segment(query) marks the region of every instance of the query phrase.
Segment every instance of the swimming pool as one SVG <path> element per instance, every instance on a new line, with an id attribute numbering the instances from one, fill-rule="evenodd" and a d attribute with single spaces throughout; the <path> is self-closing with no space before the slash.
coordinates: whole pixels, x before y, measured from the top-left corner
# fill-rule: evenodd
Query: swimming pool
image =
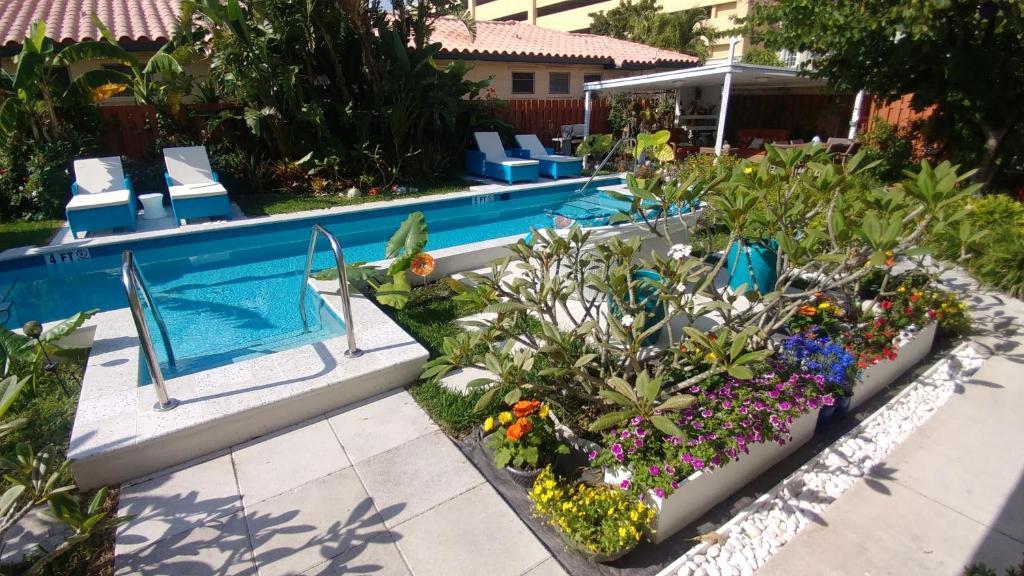
<path id="1" fill-rule="evenodd" d="M 27 320 L 53 321 L 87 309 L 113 310 L 128 306 L 120 280 L 121 252 L 131 248 L 168 326 L 172 346 L 182 366 L 200 369 L 343 334 L 344 327 L 312 292 L 307 302 L 312 330 L 303 333 L 296 300 L 302 277 L 311 224 L 319 223 L 338 237 L 348 262 L 383 260 L 386 241 L 411 211 L 423 211 L 429 228 L 428 251 L 525 233 L 532 227 L 551 227 L 553 214 L 569 201 L 578 198 L 576 183 L 518 188 L 514 191 L 460 196 L 454 198 L 315 215 L 292 220 L 249 224 L 90 247 L 87 253 L 63 263 L 45 254 L 0 262 L 0 295 L 13 285 L 8 300 L 14 304 L 7 326 L 19 326 Z M 314 271 L 334 265 L 327 241 L 321 241 L 314 260 Z M 597 185 L 620 184 L 620 179 L 602 179 Z"/>

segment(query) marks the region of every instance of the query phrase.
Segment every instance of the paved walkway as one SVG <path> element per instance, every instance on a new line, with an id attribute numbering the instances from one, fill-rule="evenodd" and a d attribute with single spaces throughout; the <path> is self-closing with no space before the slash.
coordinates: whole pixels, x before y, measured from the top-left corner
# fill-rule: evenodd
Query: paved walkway
<path id="1" fill-rule="evenodd" d="M 999 571 L 1024 559 L 1024 415 L 1024 303 L 1001 295 L 981 292 L 963 275 L 948 275 L 946 283 L 966 294 L 980 332 L 971 340 L 978 351 L 991 356 L 972 380 L 865 479 L 857 484 L 822 513 L 820 520 L 801 532 L 756 573 L 760 576 L 827 575 L 960 575 L 964 567 L 980 560 Z"/>
<path id="2" fill-rule="evenodd" d="M 477 575 L 556 576 L 565 572 L 487 482 L 404 390 L 244 444 L 202 461 L 123 488 L 119 513 L 137 516 L 119 530 L 115 550 L 115 574 L 208 575 L 359 574 L 437 576 Z"/>

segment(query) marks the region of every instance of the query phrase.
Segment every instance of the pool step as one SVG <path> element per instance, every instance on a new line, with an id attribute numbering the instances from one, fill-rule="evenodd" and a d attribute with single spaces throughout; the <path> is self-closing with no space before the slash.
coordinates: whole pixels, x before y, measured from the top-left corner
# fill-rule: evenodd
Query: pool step
<path id="1" fill-rule="evenodd" d="M 98 314 L 89 322 L 96 327 L 68 451 L 75 480 L 83 490 L 130 481 L 194 459 L 414 382 L 428 356 L 427 351 L 369 300 L 360 295 L 352 295 L 352 310 L 358 345 L 364 353 L 356 358 L 346 357 L 347 343 L 343 336 L 168 380 L 167 392 L 181 404 L 167 412 L 154 411 L 155 394 L 152 385 L 138 386 L 139 344 L 129 310 L 123 309 Z M 310 284 L 340 316 L 340 298 L 330 290 L 330 283 L 310 280 Z"/>

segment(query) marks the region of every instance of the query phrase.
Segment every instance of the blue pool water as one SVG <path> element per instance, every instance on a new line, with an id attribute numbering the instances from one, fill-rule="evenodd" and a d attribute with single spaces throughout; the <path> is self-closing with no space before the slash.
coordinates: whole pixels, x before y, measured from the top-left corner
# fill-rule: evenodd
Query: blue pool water
<path id="1" fill-rule="evenodd" d="M 311 330 L 304 333 L 296 306 L 311 224 L 320 223 L 340 239 L 348 263 L 384 259 L 384 243 L 410 212 L 423 211 L 429 228 L 428 251 L 528 232 L 531 227 L 551 227 L 553 214 L 563 211 L 567 202 L 579 200 L 575 185 L 563 185 L 429 202 L 408 206 L 387 206 L 359 211 L 135 241 L 90 248 L 89 259 L 47 266 L 43 255 L 0 262 L 0 295 L 14 283 L 8 300 L 14 304 L 8 326 L 17 326 L 28 320 L 53 321 L 86 309 L 114 310 L 128 306 L 119 276 L 122 250 L 131 248 L 166 322 L 180 370 L 192 371 L 343 334 L 343 325 L 312 292 L 307 300 Z M 314 261 L 315 271 L 334 265 L 326 240 L 322 239 Z M 151 331 L 157 339 L 155 325 L 150 322 Z"/>

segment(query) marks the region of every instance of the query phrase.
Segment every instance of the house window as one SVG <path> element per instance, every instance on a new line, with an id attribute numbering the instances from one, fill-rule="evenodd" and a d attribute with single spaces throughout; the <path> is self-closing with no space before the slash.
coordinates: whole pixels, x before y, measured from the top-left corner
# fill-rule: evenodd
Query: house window
<path id="1" fill-rule="evenodd" d="M 585 74 L 583 78 L 584 84 L 594 82 L 600 82 L 602 79 L 602 74 Z"/>
<path id="2" fill-rule="evenodd" d="M 512 94 L 534 94 L 534 72 L 512 72 Z"/>
<path id="3" fill-rule="evenodd" d="M 549 94 L 556 95 L 568 95 L 570 92 L 570 72 L 551 72 L 549 75 Z"/>

